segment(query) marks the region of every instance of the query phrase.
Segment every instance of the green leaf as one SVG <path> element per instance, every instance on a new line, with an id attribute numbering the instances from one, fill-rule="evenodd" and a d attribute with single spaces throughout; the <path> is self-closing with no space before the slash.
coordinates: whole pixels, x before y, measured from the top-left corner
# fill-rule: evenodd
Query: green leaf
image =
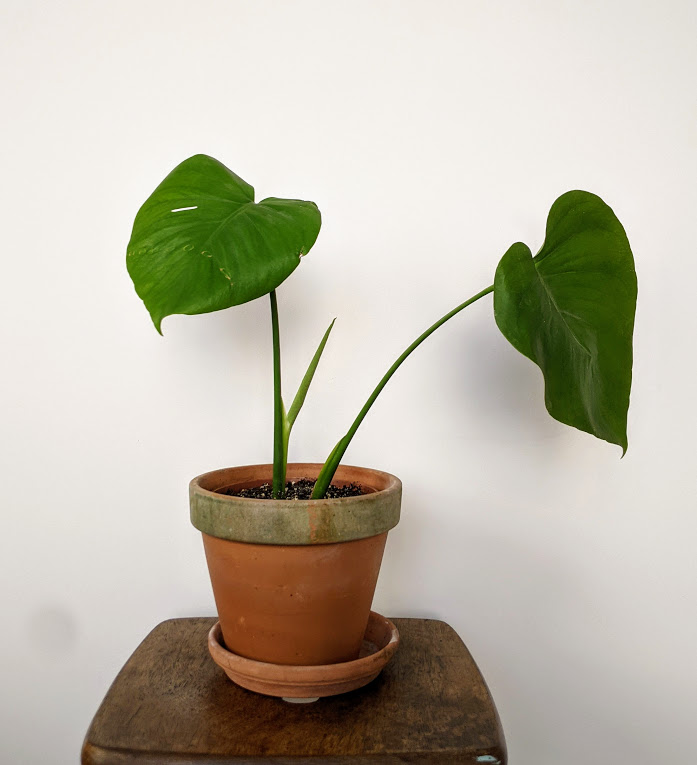
<path id="1" fill-rule="evenodd" d="M 138 294 L 144 302 L 158 331 L 164 317 L 173 314 L 199 314 L 223 309 L 250 301 L 271 292 L 288 277 L 315 243 L 321 224 L 320 212 L 313 202 L 272 198 L 255 203 L 253 188 L 215 159 L 205 155 L 195 155 L 177 166 L 154 191 L 137 213 L 127 253 L 128 270 Z"/>
<path id="2" fill-rule="evenodd" d="M 506 338 L 521 352 L 541 368 L 545 382 L 545 401 L 548 412 L 557 420 L 627 449 L 626 431 L 632 371 L 632 340 L 637 290 L 633 256 L 623 227 L 610 208 L 598 197 L 585 191 L 572 191 L 560 196 L 549 212 L 545 242 L 534 259 L 526 244 L 516 243 L 505 254 L 497 267 L 494 288 L 494 308 L 497 325 Z"/>

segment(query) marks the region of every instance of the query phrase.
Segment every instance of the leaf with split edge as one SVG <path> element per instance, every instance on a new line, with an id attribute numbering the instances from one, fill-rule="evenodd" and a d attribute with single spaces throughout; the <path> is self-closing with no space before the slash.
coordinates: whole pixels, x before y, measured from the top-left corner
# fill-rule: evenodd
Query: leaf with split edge
<path id="1" fill-rule="evenodd" d="M 137 292 L 146 306 L 159 333 L 164 317 L 174 314 L 197 314 L 220 310 L 247 302 L 271 292 L 288 277 L 315 243 L 321 224 L 320 212 L 315 204 L 307 201 L 271 198 L 254 203 L 254 188 L 212 157 L 200 154 L 185 160 L 166 177 L 138 211 L 128 247 L 127 266 Z"/>
<path id="2" fill-rule="evenodd" d="M 632 340 L 637 292 L 637 284 L 633 257 L 624 229 L 612 210 L 598 197 L 585 191 L 570 191 L 556 200 L 549 213 L 545 242 L 535 258 L 526 245 L 517 242 L 505 253 L 497 268 L 494 286 L 494 312 L 498 328 L 516 348 L 540 367 L 545 381 L 545 401 L 548 412 L 559 421 L 621 446 L 624 454 L 627 448 L 626 430 L 632 371 Z"/>

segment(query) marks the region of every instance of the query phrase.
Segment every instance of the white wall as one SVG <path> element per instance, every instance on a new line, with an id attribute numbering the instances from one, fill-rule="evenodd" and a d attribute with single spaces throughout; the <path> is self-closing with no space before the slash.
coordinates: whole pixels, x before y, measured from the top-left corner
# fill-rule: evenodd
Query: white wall
<path id="1" fill-rule="evenodd" d="M 394 472 L 404 481 L 403 521 L 391 536 L 375 604 L 384 614 L 441 617 L 459 630 L 486 676 L 501 714 L 513 765 L 691 762 L 696 695 L 694 382 L 695 178 L 697 170 L 697 18 L 694 3 L 532 0 L 517 2 L 353 0 L 349 2 L 126 1 L 3 2 L 1 12 L 2 152 L 2 461 L 4 472 L 0 750 L 5 763 L 75 763 L 87 726 L 114 675 L 146 632 L 164 618 L 214 612 L 200 540 L 188 521 L 187 481 L 208 468 L 270 460 L 272 423 L 270 335 L 267 301 L 201 317 L 172 317 L 158 337 L 125 272 L 125 249 L 135 211 L 174 164 L 197 152 L 211 153 L 267 195 L 313 199 L 323 211 L 324 227 L 315 249 L 279 292 L 287 389 L 293 388 L 330 318 L 339 316 L 331 342 L 294 436 L 290 459 L 322 460 L 389 363 L 427 324 L 491 282 L 498 258 L 517 239 L 539 247 L 549 204 L 564 190 L 583 187 L 603 196 L 625 224 L 635 253 L 640 288 L 628 454 L 555 422 L 543 411 L 541 374 L 497 333 L 489 297 L 446 326 L 405 365 L 371 413 L 345 460 Z"/>

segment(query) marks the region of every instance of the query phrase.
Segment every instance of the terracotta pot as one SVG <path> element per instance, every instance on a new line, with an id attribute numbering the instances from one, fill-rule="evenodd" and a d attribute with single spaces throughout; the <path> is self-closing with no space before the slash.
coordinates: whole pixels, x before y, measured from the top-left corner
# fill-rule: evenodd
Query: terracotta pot
<path id="1" fill-rule="evenodd" d="M 401 481 L 388 473 L 341 465 L 332 482 L 339 485 L 359 482 L 367 493 L 356 497 L 301 501 L 247 499 L 218 493 L 229 488 L 237 490 L 270 482 L 272 465 L 258 465 L 218 470 L 198 477 L 190 483 L 191 517 L 193 525 L 201 531 L 224 642 L 233 653 L 254 660 L 277 664 L 300 665 L 330 664 L 356 660 L 360 652 L 388 532 L 400 519 Z M 321 464 L 290 464 L 287 473 L 288 480 L 317 477 Z"/>

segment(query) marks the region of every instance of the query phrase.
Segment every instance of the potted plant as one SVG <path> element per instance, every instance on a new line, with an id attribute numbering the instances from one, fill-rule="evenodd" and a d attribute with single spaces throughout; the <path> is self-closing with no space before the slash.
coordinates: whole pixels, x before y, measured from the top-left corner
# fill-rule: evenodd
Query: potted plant
<path id="1" fill-rule="evenodd" d="M 177 166 L 152 193 L 136 216 L 127 256 L 128 271 L 159 333 L 166 315 L 214 312 L 267 296 L 270 300 L 274 379 L 273 464 L 220 469 L 194 479 L 190 487 L 192 522 L 202 533 L 225 645 L 236 654 L 263 662 L 287 665 L 324 665 L 356 659 L 365 630 L 387 533 L 398 522 L 401 492 L 400 480 L 382 472 L 343 466 L 341 459 L 372 404 L 404 360 L 440 326 L 471 304 L 492 292 L 496 324 L 512 345 L 538 365 L 545 379 L 545 404 L 553 418 L 617 445 L 625 452 L 632 360 L 632 338 L 637 288 L 633 257 L 623 228 L 611 209 L 599 197 L 584 191 L 569 191 L 554 202 L 548 216 L 545 242 L 535 257 L 524 243 L 514 243 L 499 261 L 493 284 L 458 305 L 418 337 L 386 372 L 347 431 L 322 464 L 287 464 L 289 438 L 334 323 L 325 332 L 292 403 L 286 410 L 282 399 L 279 319 L 275 290 L 295 269 L 316 241 L 322 220 L 313 202 L 271 198 L 255 203 L 253 188 L 215 159 L 197 154 Z"/>

